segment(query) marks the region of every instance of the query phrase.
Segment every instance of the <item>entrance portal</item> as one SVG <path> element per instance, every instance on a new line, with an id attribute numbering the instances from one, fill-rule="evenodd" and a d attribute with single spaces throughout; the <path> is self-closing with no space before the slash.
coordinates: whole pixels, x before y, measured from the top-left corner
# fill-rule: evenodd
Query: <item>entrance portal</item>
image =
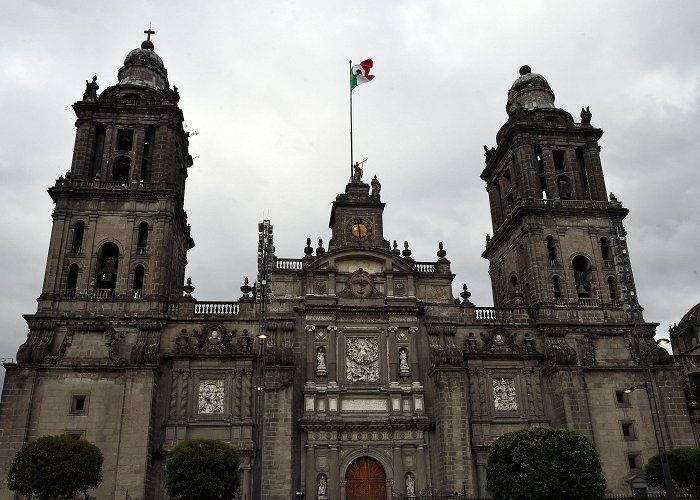
<path id="1" fill-rule="evenodd" d="M 362 457 L 355 460 L 348 466 L 345 477 L 346 481 L 346 500 L 387 500 L 386 481 L 386 477 L 384 469 L 380 462 L 373 458 L 369 457 Z"/>

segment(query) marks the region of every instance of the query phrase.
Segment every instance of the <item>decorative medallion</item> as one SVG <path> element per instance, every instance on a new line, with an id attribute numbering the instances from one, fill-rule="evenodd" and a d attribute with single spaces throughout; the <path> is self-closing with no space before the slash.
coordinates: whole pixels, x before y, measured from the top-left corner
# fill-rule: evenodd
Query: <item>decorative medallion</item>
<path id="1" fill-rule="evenodd" d="M 518 409 L 517 405 L 515 385 L 515 380 L 511 378 L 492 379 L 493 389 L 493 397 L 495 410 L 500 411 L 515 411 Z"/>
<path id="2" fill-rule="evenodd" d="M 384 296 L 375 288 L 372 276 L 361 268 L 351 274 L 345 287 L 338 295 L 342 297 L 350 297 L 363 299 L 366 298 L 378 298 Z"/>
<path id="3" fill-rule="evenodd" d="M 397 297 L 402 297 L 406 296 L 406 283 L 402 281 L 398 281 L 394 283 L 394 295 Z"/>
<path id="4" fill-rule="evenodd" d="M 218 379 L 220 380 L 201 380 L 199 386 L 199 414 L 222 414 L 224 411 L 224 380 Z"/>
<path id="5" fill-rule="evenodd" d="M 327 283 L 325 279 L 323 280 L 316 280 L 314 286 L 314 293 L 317 295 L 326 295 L 327 293 Z"/>
<path id="6" fill-rule="evenodd" d="M 380 381 L 379 372 L 379 343 L 377 338 L 356 338 L 350 337 L 346 339 L 346 374 L 348 382 L 360 382 L 371 383 Z"/>

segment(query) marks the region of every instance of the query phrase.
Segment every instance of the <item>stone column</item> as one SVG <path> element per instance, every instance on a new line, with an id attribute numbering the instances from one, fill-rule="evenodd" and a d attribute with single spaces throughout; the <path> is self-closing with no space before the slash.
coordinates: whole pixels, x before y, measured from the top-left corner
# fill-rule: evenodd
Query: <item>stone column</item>
<path id="1" fill-rule="evenodd" d="M 583 153 L 586 171 L 591 193 L 591 199 L 595 201 L 607 201 L 607 194 L 599 152 L 599 148 L 596 143 L 588 145 L 585 149 Z"/>

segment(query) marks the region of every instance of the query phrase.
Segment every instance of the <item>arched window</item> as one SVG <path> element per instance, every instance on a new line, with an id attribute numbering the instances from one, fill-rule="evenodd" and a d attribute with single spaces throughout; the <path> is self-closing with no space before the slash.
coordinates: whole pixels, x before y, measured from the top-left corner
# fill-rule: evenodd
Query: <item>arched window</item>
<path id="1" fill-rule="evenodd" d="M 617 290 L 616 286 L 615 279 L 613 276 L 609 276 L 607 280 L 611 303 L 616 304 L 617 302 Z"/>
<path id="2" fill-rule="evenodd" d="M 576 290 L 578 298 L 591 298 L 592 286 L 591 282 L 592 272 L 592 267 L 589 260 L 586 257 L 578 255 L 573 259 L 572 264 L 576 285 Z"/>
<path id="3" fill-rule="evenodd" d="M 563 200 L 573 199 L 571 184 L 568 177 L 565 175 L 560 175 L 557 179 L 557 185 L 559 193 L 559 197 Z"/>
<path id="4" fill-rule="evenodd" d="M 546 239 L 546 243 L 548 254 L 549 261 L 550 265 L 558 265 L 558 261 L 557 252 L 554 239 L 552 235 L 548 235 Z"/>
<path id="5" fill-rule="evenodd" d="M 69 269 L 68 274 L 66 281 L 65 293 L 65 297 L 75 297 L 76 293 L 77 283 L 79 268 L 77 264 L 72 264 Z"/>
<path id="6" fill-rule="evenodd" d="M 600 240 L 601 255 L 603 259 L 605 267 L 612 267 L 613 263 L 610 257 L 610 240 L 603 236 Z"/>
<path id="7" fill-rule="evenodd" d="M 119 156 L 115 161 L 112 180 L 115 182 L 127 182 L 129 178 L 130 166 L 130 161 L 128 157 L 124 156 Z"/>
<path id="8" fill-rule="evenodd" d="M 85 225 L 83 221 L 79 220 L 76 224 L 74 228 L 73 239 L 71 248 L 71 252 L 74 253 L 79 254 L 83 253 L 82 249 L 82 245 L 84 237 L 84 231 Z"/>
<path id="9" fill-rule="evenodd" d="M 510 214 L 512 212 L 514 203 L 513 196 L 512 194 L 508 194 L 506 198 L 505 205 L 505 214 L 506 216 Z"/>
<path id="10" fill-rule="evenodd" d="M 150 182 L 150 177 L 151 167 L 154 149 L 155 128 L 151 126 L 147 128 L 144 136 L 141 171 L 140 180 L 144 182 Z"/>
<path id="11" fill-rule="evenodd" d="M 103 245 L 98 253 L 98 257 L 96 281 L 97 296 L 110 297 L 114 296 L 114 291 L 116 287 L 118 268 L 119 250 L 115 243 L 108 242 Z"/>
<path id="12" fill-rule="evenodd" d="M 139 226 L 137 241 L 137 255 L 145 255 L 147 247 L 149 227 L 147 223 L 144 220 Z"/>
<path id="13" fill-rule="evenodd" d="M 514 273 L 513 275 L 511 275 L 509 280 L 511 288 L 514 289 L 519 286 L 519 282 L 517 277 Z"/>
<path id="14" fill-rule="evenodd" d="M 135 298 L 142 298 L 143 293 L 144 271 L 144 267 L 141 265 L 137 265 L 134 272 L 132 292 L 132 296 Z"/>
<path id="15" fill-rule="evenodd" d="M 552 282 L 554 294 L 555 299 L 557 300 L 562 299 L 561 283 L 561 279 L 558 275 L 554 275 L 552 278 Z"/>

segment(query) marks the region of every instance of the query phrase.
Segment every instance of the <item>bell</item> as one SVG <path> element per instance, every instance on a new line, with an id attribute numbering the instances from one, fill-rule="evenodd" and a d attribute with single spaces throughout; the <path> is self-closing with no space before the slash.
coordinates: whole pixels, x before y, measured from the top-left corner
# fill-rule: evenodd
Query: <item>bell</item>
<path id="1" fill-rule="evenodd" d="M 578 296 L 588 296 L 588 291 L 586 288 L 583 284 L 579 284 L 578 286 L 577 284 L 577 292 Z"/>
<path id="2" fill-rule="evenodd" d="M 111 283 L 115 280 L 113 278 L 113 273 L 107 271 L 102 273 L 101 281 L 107 283 Z"/>

